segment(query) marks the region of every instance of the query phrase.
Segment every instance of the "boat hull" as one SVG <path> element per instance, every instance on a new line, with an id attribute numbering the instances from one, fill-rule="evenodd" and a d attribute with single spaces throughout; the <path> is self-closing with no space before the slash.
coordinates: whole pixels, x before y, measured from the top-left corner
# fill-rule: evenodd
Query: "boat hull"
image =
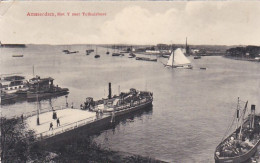
<path id="1" fill-rule="evenodd" d="M 260 139 L 258 142 L 250 151 L 243 155 L 235 157 L 226 157 L 220 158 L 216 156 L 216 153 L 215 156 L 215 163 L 241 163 L 246 162 L 256 153 L 258 145 L 260 144 Z"/>
<path id="2" fill-rule="evenodd" d="M 133 106 L 134 107 L 129 107 L 129 108 L 118 111 L 115 112 L 115 116 L 119 116 L 125 114 L 135 111 L 142 109 L 153 104 L 152 103 L 153 100 L 152 99 L 148 101 L 139 105 Z"/>
<path id="3" fill-rule="evenodd" d="M 35 92 L 27 92 L 27 98 L 28 100 L 32 100 L 37 99 L 37 95 L 39 99 L 43 98 L 47 98 L 56 96 L 60 96 L 68 94 L 70 92 L 68 92 L 69 90 L 64 88 L 64 89 L 58 91 L 52 92 L 48 92 L 38 93 L 38 94 Z"/>
<path id="4" fill-rule="evenodd" d="M 248 162 L 253 155 L 255 154 L 260 143 L 260 139 L 258 139 L 254 146 L 245 153 L 237 156 L 227 157 L 223 157 L 225 156 L 221 157 L 217 156 L 216 152 L 219 150 L 222 144 L 222 142 L 228 142 L 226 141 L 232 137 L 232 135 L 236 135 L 236 132 L 240 130 L 240 128 L 238 128 L 237 131 L 234 132 L 230 135 L 223 141 L 218 145 L 214 154 L 215 163 L 239 163 Z M 246 120 L 244 124 L 249 123 L 249 120 Z"/>

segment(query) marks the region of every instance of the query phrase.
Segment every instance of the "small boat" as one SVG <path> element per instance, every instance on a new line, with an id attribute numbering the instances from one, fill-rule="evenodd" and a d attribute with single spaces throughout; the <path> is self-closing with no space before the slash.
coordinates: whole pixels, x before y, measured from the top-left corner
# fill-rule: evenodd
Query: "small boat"
<path id="1" fill-rule="evenodd" d="M 112 53 L 112 56 L 121 56 L 121 54 L 119 53 Z"/>
<path id="2" fill-rule="evenodd" d="M 68 53 L 67 54 L 79 53 L 79 51 L 73 51 Z"/>
<path id="3" fill-rule="evenodd" d="M 78 52 L 80 51 L 70 51 L 68 50 L 63 53 L 68 54 L 80 53 Z"/>
<path id="4" fill-rule="evenodd" d="M 65 52 L 65 53 L 70 51 L 68 50 L 64 50 L 61 52 Z"/>
<path id="5" fill-rule="evenodd" d="M 194 56 L 194 59 L 201 59 L 201 56 Z"/>
<path id="6" fill-rule="evenodd" d="M 23 57 L 25 55 L 19 54 L 14 54 L 16 55 L 12 55 L 12 57 Z"/>
<path id="7" fill-rule="evenodd" d="M 171 57 L 170 56 L 169 54 L 164 54 L 160 57 L 167 58 Z"/>
<path id="8" fill-rule="evenodd" d="M 90 53 L 95 51 L 93 49 L 89 49 L 85 51 L 87 52 L 85 53 Z"/>
<path id="9" fill-rule="evenodd" d="M 222 141 L 221 142 L 216 148 L 214 155 L 215 161 L 217 163 L 229 163 L 233 162 L 237 163 L 248 162 L 255 153 L 256 153 L 258 145 L 260 144 L 260 125 L 259 127 L 260 119 L 260 115 L 256 115 L 255 112 L 255 105 L 251 105 L 251 113 L 249 113 L 246 117 L 247 107 L 248 101 L 246 102 L 243 110 L 241 110 L 240 103 L 243 103 L 241 102 L 238 97 L 238 102 L 237 106 L 236 113 L 233 118 L 237 122 L 235 131 L 232 133 Z M 228 126 L 229 130 L 232 126 Z"/>
<path id="10" fill-rule="evenodd" d="M 137 60 L 150 61 L 157 62 L 157 59 L 153 59 L 145 57 L 136 57 L 136 61 Z"/>
<path id="11" fill-rule="evenodd" d="M 200 67 L 201 70 L 206 70 L 206 67 Z"/>
<path id="12" fill-rule="evenodd" d="M 167 65 L 166 63 L 165 67 L 178 68 L 187 69 L 191 69 L 193 68 L 190 61 L 188 59 L 184 54 L 181 49 L 182 48 L 179 48 L 177 49 L 173 51 L 172 51 L 171 55 L 168 60 Z"/>
<path id="13" fill-rule="evenodd" d="M 106 53 L 107 55 L 110 54 L 109 49 L 108 51 L 108 46 L 107 48 L 107 52 Z"/>
<path id="14" fill-rule="evenodd" d="M 131 52 L 131 54 L 130 52 L 128 58 L 133 58 L 137 56 L 135 54 Z"/>

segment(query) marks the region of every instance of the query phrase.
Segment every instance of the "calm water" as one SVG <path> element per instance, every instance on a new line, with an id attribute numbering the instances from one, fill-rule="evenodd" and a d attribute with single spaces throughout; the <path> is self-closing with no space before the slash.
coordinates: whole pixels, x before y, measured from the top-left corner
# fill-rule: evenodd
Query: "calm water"
<path id="1" fill-rule="evenodd" d="M 95 140 L 105 147 L 114 150 L 154 157 L 165 161 L 174 162 L 214 162 L 213 155 L 215 148 L 223 137 L 225 131 L 231 120 L 235 110 L 237 98 L 238 96 L 245 101 L 249 99 L 249 104 L 256 104 L 257 109 L 260 113 L 260 76 L 259 72 L 260 68 L 260 64 L 251 62 L 231 60 L 221 57 L 203 57 L 202 59 L 196 60 L 189 58 L 194 66 L 194 70 L 168 69 L 163 67 L 162 62 L 166 63 L 167 59 L 160 59 L 161 62 L 152 62 L 138 61 L 125 57 L 113 57 L 105 54 L 106 49 L 99 47 L 98 52 L 102 57 L 98 59 L 94 58 L 94 53 L 88 56 L 85 55 L 85 50 L 90 47 L 80 45 L 66 46 L 30 45 L 25 49 L 13 48 L 0 48 L 0 74 L 17 73 L 21 73 L 28 78 L 32 77 L 32 68 L 34 64 L 35 74 L 45 77 L 51 76 L 55 79 L 55 83 L 62 87 L 70 88 L 69 103 L 73 102 L 76 107 L 83 103 L 86 97 L 90 96 L 99 99 L 107 96 L 107 89 L 108 82 L 112 82 L 113 93 L 118 94 L 118 91 L 126 91 L 130 88 L 135 88 L 141 90 L 151 90 L 154 94 L 153 111 L 135 117 L 133 121 L 122 122 L 113 130 L 104 131 L 101 135 L 96 136 Z M 20 102 L 15 104 L 2 106 L 1 110 L 3 115 L 8 117 L 35 110 L 37 106 L 35 102 Z M 51 100 L 53 106 L 65 105 L 65 96 Z M 65 49 L 81 51 L 77 54 L 66 55 L 61 52 Z M 41 108 L 47 108 L 50 106 L 50 101 L 41 101 Z M 13 58 L 12 54 L 24 54 L 24 58 Z M 207 71 L 195 69 L 199 67 L 207 67 Z"/>

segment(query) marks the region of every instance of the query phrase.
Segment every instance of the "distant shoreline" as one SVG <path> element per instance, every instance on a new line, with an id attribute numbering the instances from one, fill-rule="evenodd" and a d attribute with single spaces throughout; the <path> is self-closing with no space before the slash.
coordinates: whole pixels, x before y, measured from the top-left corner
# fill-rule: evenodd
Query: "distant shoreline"
<path id="1" fill-rule="evenodd" d="M 226 56 L 224 55 L 223 57 L 235 60 L 249 61 L 254 62 L 260 62 L 260 60 L 258 60 L 251 58 L 247 58 L 243 57 L 242 59 L 242 57 L 238 57 Z"/>

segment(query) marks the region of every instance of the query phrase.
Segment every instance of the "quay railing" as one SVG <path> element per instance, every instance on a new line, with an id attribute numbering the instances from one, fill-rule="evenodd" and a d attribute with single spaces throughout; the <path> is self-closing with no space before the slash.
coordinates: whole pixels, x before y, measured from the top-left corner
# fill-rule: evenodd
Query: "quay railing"
<path id="1" fill-rule="evenodd" d="M 68 107 L 62 106 L 54 106 L 52 110 L 52 108 L 49 108 L 39 109 L 39 115 L 40 114 L 48 112 L 55 110 L 55 111 L 60 110 L 66 109 Z M 9 117 L 10 118 L 20 118 L 22 115 L 24 119 L 25 118 L 31 117 L 37 115 L 38 110 L 37 112 L 37 110 L 34 110 L 34 111 L 22 113 L 21 114 L 20 116 L 17 115 Z"/>
<path id="2" fill-rule="evenodd" d="M 90 117 L 79 121 L 64 125 L 54 129 L 40 133 L 34 135 L 35 139 L 35 142 L 48 138 L 52 137 L 65 132 L 70 131 L 77 128 L 85 125 L 95 121 L 97 120 L 96 116 L 92 116 L 94 117 Z"/>
<path id="3" fill-rule="evenodd" d="M 92 116 L 94 117 L 91 117 L 81 120 L 58 127 L 51 130 L 42 132 L 37 134 L 34 134 L 35 141 L 34 142 L 40 141 L 47 138 L 58 135 L 65 132 L 73 130 L 77 128 L 93 122 L 99 119 L 100 118 L 96 116 Z M 116 112 L 120 112 L 124 110 L 125 109 L 131 109 L 131 108 L 139 105 L 143 105 L 151 101 L 151 99 L 150 99 L 145 98 L 138 101 L 133 102 L 132 104 L 130 103 L 125 104 L 117 108 Z M 41 110 L 40 114 L 41 113 L 52 111 L 49 109 L 50 110 L 45 109 L 46 110 Z M 65 108 L 67 107 L 61 107 L 56 109 L 55 110 L 67 109 Z M 33 114 L 31 113 L 25 116 L 32 116 L 38 114 L 37 113 L 36 111 L 36 114 Z"/>

